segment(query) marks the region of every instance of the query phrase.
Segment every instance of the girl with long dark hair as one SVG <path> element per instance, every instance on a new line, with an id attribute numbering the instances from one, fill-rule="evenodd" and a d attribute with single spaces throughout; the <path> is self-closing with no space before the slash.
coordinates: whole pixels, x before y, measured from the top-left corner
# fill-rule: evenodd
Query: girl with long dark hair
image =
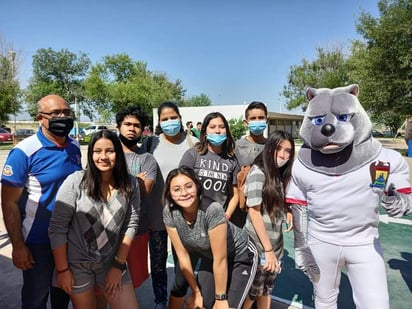
<path id="1" fill-rule="evenodd" d="M 95 308 L 98 302 L 95 291 L 103 291 L 106 298 L 111 308 L 138 308 L 137 302 L 126 261 L 130 247 L 138 226 L 140 206 L 140 198 L 139 187 L 135 177 L 129 174 L 125 158 L 120 141 L 116 134 L 108 130 L 100 130 L 93 135 L 88 147 L 86 170 L 76 172 L 67 177 L 58 192 L 54 209 L 50 223 L 49 234 L 56 267 L 58 285 L 70 295 L 74 308 Z"/>
<path id="2" fill-rule="evenodd" d="M 224 115 L 218 112 L 211 112 L 203 119 L 200 135 L 200 142 L 196 144 L 193 148 L 186 151 L 180 162 L 180 166 L 187 166 L 193 169 L 196 175 L 198 176 L 203 188 L 205 195 L 222 204 L 227 218 L 229 219 L 237 207 L 238 201 L 237 180 L 236 176 L 240 169 L 239 165 L 234 153 L 235 143 L 230 131 L 229 125 Z"/>
<path id="3" fill-rule="evenodd" d="M 258 309 L 270 308 L 272 291 L 276 274 L 280 272 L 281 266 L 280 260 L 283 255 L 283 243 L 282 224 L 284 216 L 290 225 L 287 231 L 292 230 L 292 217 L 285 201 L 285 193 L 290 180 L 295 151 L 295 146 L 293 138 L 287 131 L 275 131 L 268 138 L 263 150 L 255 159 L 246 180 L 244 191 L 246 198 L 246 204 L 248 208 L 248 215 L 244 229 L 255 242 L 259 252 L 260 262 L 253 285 L 243 308 L 246 309 L 251 307 L 256 300 Z"/>

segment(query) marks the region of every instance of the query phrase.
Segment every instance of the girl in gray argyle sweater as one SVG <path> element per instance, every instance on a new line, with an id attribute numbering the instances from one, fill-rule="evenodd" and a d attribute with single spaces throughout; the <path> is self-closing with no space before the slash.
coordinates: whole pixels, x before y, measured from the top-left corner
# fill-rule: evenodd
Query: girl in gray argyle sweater
<path id="1" fill-rule="evenodd" d="M 95 308 L 97 303 L 96 291 L 101 291 L 104 295 L 111 308 L 138 308 L 137 301 L 127 268 L 126 260 L 130 246 L 138 227 L 140 207 L 140 193 L 135 177 L 129 175 L 124 155 L 120 141 L 116 134 L 108 130 L 102 130 L 94 134 L 88 148 L 88 164 L 86 170 L 77 172 L 67 177 L 57 194 L 55 206 L 50 223 L 49 234 L 56 267 L 57 283 L 64 291 L 70 295 L 74 308 Z"/>

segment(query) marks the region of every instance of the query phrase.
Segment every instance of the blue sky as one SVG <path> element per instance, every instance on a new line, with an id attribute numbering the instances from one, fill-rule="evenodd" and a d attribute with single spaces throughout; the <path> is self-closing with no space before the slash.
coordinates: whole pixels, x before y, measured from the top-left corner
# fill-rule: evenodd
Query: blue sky
<path id="1" fill-rule="evenodd" d="M 146 62 L 150 71 L 166 73 L 170 80 L 181 79 L 187 96 L 206 93 L 214 105 L 241 104 L 255 100 L 262 101 L 269 105 L 269 110 L 286 112 L 280 93 L 287 81 L 287 75 L 291 66 L 299 63 L 304 58 L 313 60 L 316 47 L 330 48 L 339 45 L 348 47 L 351 40 L 361 38 L 356 32 L 355 23 L 362 9 L 374 15 L 378 15 L 377 0 L 202 0 L 69 0 L 0 0 L 0 38 L 13 44 L 13 48 L 21 54 L 18 79 L 25 87 L 31 75 L 32 56 L 40 48 L 67 49 L 74 53 L 85 52 L 93 62 L 100 61 L 103 56 L 126 52 L 132 59 Z"/>

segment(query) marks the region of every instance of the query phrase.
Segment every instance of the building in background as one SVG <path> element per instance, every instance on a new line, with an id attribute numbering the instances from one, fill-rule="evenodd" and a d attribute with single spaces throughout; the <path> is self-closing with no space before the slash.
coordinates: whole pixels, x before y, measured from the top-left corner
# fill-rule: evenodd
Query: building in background
<path id="1" fill-rule="evenodd" d="M 268 111 L 269 125 L 269 133 L 278 130 L 282 130 L 287 132 L 291 134 L 295 138 L 299 138 L 299 131 L 302 124 L 303 119 L 304 115 L 295 114 L 291 114 L 272 112 Z"/>

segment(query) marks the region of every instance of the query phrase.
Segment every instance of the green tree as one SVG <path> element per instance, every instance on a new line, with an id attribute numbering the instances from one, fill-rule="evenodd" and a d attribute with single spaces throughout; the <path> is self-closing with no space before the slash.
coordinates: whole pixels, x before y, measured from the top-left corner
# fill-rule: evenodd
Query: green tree
<path id="1" fill-rule="evenodd" d="M 201 95 L 193 96 L 185 100 L 183 100 L 183 102 L 178 105 L 182 106 L 186 106 L 188 107 L 195 106 L 210 106 L 212 102 L 211 101 L 209 97 L 205 94 L 203 93 L 199 94 Z"/>
<path id="2" fill-rule="evenodd" d="M 84 53 L 75 54 L 65 49 L 56 52 L 50 48 L 46 49 L 41 48 L 37 51 L 33 58 L 33 76 L 30 80 L 26 93 L 25 99 L 29 106 L 29 112 L 33 117 L 37 112 L 36 102 L 44 96 L 52 93 L 60 95 L 73 104 L 76 98 L 79 103 L 84 114 L 88 115 L 92 115 L 92 108 L 88 103 L 86 98 L 83 84 L 91 63 L 89 57 Z"/>
<path id="3" fill-rule="evenodd" d="M 228 123 L 230 128 L 230 131 L 234 139 L 236 140 L 240 139 L 243 135 L 245 135 L 247 130 L 243 122 L 242 117 L 239 117 L 239 119 L 233 118 L 229 119 Z"/>
<path id="4" fill-rule="evenodd" d="M 146 63 L 139 61 L 133 61 L 127 54 L 118 54 L 111 56 L 105 56 L 101 62 L 92 66 L 90 73 L 85 82 L 85 87 L 88 98 L 93 101 L 98 112 L 109 111 L 115 113 L 128 106 L 139 105 L 150 115 L 152 114 L 152 109 L 157 107 L 161 102 L 169 100 L 180 102 L 185 92 L 182 86 L 180 80 L 169 81 L 165 73 L 154 73 L 148 70 Z"/>
<path id="5" fill-rule="evenodd" d="M 0 37 L 0 123 L 5 122 L 9 120 L 10 114 L 16 114 L 20 111 L 21 107 L 21 91 L 19 83 L 16 78 L 17 72 L 18 55 L 7 42 Z"/>
<path id="6" fill-rule="evenodd" d="M 286 104 L 288 109 L 293 109 L 301 106 L 304 111 L 306 109 L 307 103 L 305 91 L 307 87 L 324 88 L 333 88 L 342 86 L 348 84 L 350 81 L 349 68 L 347 65 L 347 60 L 343 52 L 342 47 L 337 47 L 331 50 L 325 50 L 322 48 L 317 48 L 317 58 L 312 61 L 305 59 L 302 60 L 300 65 L 293 65 L 290 69 L 288 76 L 288 82 L 281 93 L 286 99 Z"/>
<path id="7" fill-rule="evenodd" d="M 378 121 L 385 124 L 395 131 L 399 128 L 407 115 L 412 115 L 412 39 L 412 0 L 380 0 L 378 4 L 380 16 L 375 18 L 370 13 L 362 12 L 357 23 L 357 31 L 364 37 L 363 41 L 358 40 L 353 42 L 351 49 L 352 55 L 349 61 L 352 68 L 351 77 L 360 84 L 360 99 L 365 108 L 369 111 L 374 121 Z"/>

